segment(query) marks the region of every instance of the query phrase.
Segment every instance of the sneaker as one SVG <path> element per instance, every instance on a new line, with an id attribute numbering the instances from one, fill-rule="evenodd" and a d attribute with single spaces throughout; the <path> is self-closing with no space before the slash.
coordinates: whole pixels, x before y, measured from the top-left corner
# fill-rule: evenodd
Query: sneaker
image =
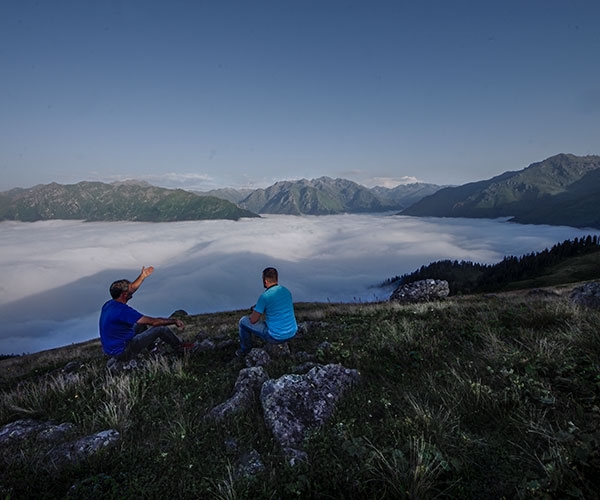
<path id="1" fill-rule="evenodd" d="M 236 350 L 235 355 L 237 357 L 243 357 L 247 355 L 249 351 L 250 350 L 242 350 L 241 348 Z"/>

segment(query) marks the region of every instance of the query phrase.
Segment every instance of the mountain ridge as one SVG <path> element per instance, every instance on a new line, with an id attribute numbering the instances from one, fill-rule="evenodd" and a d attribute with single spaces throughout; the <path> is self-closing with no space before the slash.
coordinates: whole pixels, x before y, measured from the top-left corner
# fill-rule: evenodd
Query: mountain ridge
<path id="1" fill-rule="evenodd" d="M 510 217 L 512 222 L 600 228 L 600 216 L 595 208 L 600 204 L 600 156 L 590 155 L 581 157 L 562 153 L 530 165 L 525 169 L 517 171 L 508 171 L 489 179 L 454 187 L 443 188 L 429 196 L 422 199 L 402 211 L 401 215 L 448 217 L 486 218 Z"/>
<path id="2" fill-rule="evenodd" d="M 422 198 L 439 190 L 441 186 L 424 183 L 403 184 L 392 188 L 377 187 L 369 188 L 347 179 L 323 176 L 313 179 L 287 180 L 279 181 L 265 188 L 237 191 L 230 188 L 209 191 L 205 194 L 220 196 L 238 204 L 239 206 L 260 214 L 317 215 L 327 215 L 341 213 L 385 212 L 404 209 Z"/>
<path id="3" fill-rule="evenodd" d="M 243 217 L 258 217 L 258 215 L 220 198 L 199 196 L 187 191 L 179 189 L 174 190 L 152 186 L 144 182 L 132 181 L 109 184 L 98 182 L 83 181 L 76 184 L 66 185 L 55 183 L 34 186 L 28 189 L 18 188 L 0 193 L 0 220 L 18 220 L 27 222 L 56 219 L 72 219 L 92 221 L 126 221 L 165 222 L 189 220 L 220 219 L 230 219 L 237 220 Z"/>
<path id="4" fill-rule="evenodd" d="M 505 217 L 514 222 L 526 224 L 545 224 L 600 228 L 600 213 L 596 208 L 600 203 L 600 155 L 580 156 L 561 153 L 519 170 L 510 170 L 490 178 L 457 186 L 442 186 L 424 183 L 403 184 L 390 189 L 379 186 L 369 188 L 346 179 L 323 176 L 315 179 L 281 180 L 266 188 L 237 190 L 229 188 L 200 192 L 155 187 L 145 182 L 133 180 L 110 184 L 84 181 L 73 185 L 48 184 L 26 189 L 16 188 L 0 194 L 0 220 L 34 221 L 60 218 L 111 221 L 122 220 L 163 222 L 181 220 L 220 219 L 238 219 L 242 217 L 257 217 L 261 214 L 326 215 L 343 213 L 396 212 L 400 215 L 438 217 L 494 218 Z"/>

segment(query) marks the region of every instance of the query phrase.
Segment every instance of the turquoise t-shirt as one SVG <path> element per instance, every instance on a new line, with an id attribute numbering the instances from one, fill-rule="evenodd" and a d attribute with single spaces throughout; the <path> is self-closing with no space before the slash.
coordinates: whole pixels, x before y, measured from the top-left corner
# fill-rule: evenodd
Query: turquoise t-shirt
<path id="1" fill-rule="evenodd" d="M 294 336 L 297 331 L 297 324 L 294 312 L 291 292 L 288 289 L 280 285 L 274 285 L 261 294 L 254 309 L 257 312 L 265 315 L 265 321 L 270 335 L 277 340 L 284 340 Z"/>

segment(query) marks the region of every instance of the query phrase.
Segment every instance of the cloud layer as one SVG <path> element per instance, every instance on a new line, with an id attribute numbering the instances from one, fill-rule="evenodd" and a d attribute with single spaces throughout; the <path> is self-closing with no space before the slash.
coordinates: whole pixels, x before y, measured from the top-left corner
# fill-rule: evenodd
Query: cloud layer
<path id="1" fill-rule="evenodd" d="M 248 308 L 262 291 L 260 275 L 262 268 L 273 265 L 279 269 L 281 283 L 289 287 L 296 301 L 373 301 L 387 298 L 389 291 L 372 287 L 387 278 L 413 271 L 422 265 L 441 259 L 453 259 L 487 263 L 497 262 L 507 255 L 517 255 L 542 250 L 560 241 L 591 233 L 577 228 L 510 224 L 499 220 L 438 219 L 367 214 L 318 217 L 267 216 L 260 219 L 166 223 L 87 223 L 76 221 L 51 221 L 31 223 L 0 222 L 0 268 L 3 278 L 0 284 L 0 353 L 33 352 L 91 339 L 97 336 L 97 320 L 100 307 L 109 298 L 108 287 L 112 281 L 122 278 L 135 279 L 142 266 L 154 265 L 156 269 L 129 304 L 149 316 L 166 316 L 182 308 L 191 314 Z"/>

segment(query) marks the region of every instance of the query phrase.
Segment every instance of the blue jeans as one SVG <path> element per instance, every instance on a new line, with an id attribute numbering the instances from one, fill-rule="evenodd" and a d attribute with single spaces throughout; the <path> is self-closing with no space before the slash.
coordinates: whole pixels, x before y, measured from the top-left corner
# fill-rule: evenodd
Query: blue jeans
<path id="1" fill-rule="evenodd" d="M 277 344 L 283 343 L 290 339 L 279 340 L 274 338 L 269 334 L 267 325 L 264 321 L 260 320 L 253 324 L 250 321 L 250 316 L 243 316 L 239 322 L 239 331 L 240 343 L 242 352 L 248 352 L 252 347 L 251 335 L 254 334 L 263 340 L 268 343 Z"/>
<path id="2" fill-rule="evenodd" d="M 175 348 L 180 347 L 181 341 L 172 331 L 168 326 L 160 326 L 149 328 L 143 331 L 143 325 L 136 325 L 135 329 L 136 333 L 132 339 L 127 344 L 123 352 L 115 357 L 121 361 L 127 361 L 138 355 L 141 351 L 151 345 L 159 338 L 168 344 Z"/>

